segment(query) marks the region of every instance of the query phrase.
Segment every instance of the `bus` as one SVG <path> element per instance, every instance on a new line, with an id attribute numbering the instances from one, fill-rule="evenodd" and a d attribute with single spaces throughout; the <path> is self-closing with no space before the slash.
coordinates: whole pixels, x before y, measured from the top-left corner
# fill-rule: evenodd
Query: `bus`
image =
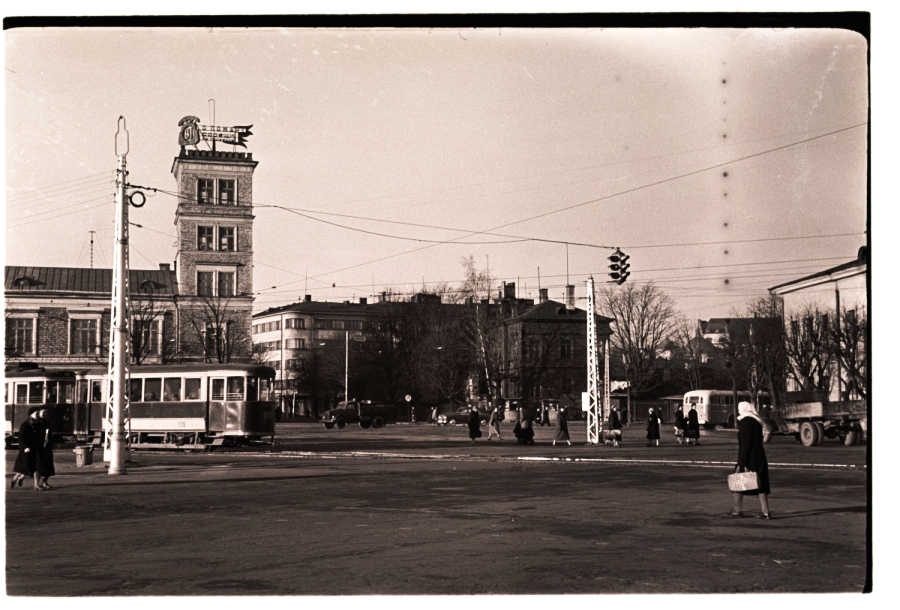
<path id="1" fill-rule="evenodd" d="M 696 408 L 699 424 L 707 428 L 717 426 L 734 427 L 737 419 L 737 405 L 735 401 L 735 392 L 731 390 L 720 390 L 700 389 L 687 392 L 683 395 L 682 411 L 686 418 L 692 405 Z M 745 401 L 754 402 L 753 393 L 749 391 L 737 391 L 737 402 Z"/>

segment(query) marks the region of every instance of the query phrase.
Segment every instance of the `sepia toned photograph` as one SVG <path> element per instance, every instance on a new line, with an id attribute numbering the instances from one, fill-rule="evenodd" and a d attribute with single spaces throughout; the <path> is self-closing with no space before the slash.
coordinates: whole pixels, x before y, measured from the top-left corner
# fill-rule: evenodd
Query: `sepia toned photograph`
<path id="1" fill-rule="evenodd" d="M 6 144 L 4 236 L 5 596 L 13 603 L 89 603 L 135 597 L 196 603 L 206 596 L 315 604 L 602 603 L 702 594 L 860 594 L 873 592 L 870 274 L 870 14 L 848 13 L 472 14 L 18 17 L 4 18 Z"/>

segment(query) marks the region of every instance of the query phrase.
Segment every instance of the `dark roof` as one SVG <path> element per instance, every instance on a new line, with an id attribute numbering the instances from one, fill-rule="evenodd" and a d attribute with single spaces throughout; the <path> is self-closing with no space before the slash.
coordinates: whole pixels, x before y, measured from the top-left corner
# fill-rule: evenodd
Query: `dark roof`
<path id="1" fill-rule="evenodd" d="M 5 292 L 26 292 L 87 293 L 112 294 L 112 269 L 52 267 L 5 266 Z M 129 285 L 131 294 L 172 295 L 177 293 L 177 276 L 174 270 L 133 270 L 129 270 Z"/>
<path id="2" fill-rule="evenodd" d="M 516 320 L 533 321 L 579 321 L 584 322 L 587 311 L 577 308 L 569 309 L 562 303 L 550 299 L 529 308 L 514 318 Z M 596 317 L 598 321 L 610 323 L 614 319 L 598 315 Z"/>

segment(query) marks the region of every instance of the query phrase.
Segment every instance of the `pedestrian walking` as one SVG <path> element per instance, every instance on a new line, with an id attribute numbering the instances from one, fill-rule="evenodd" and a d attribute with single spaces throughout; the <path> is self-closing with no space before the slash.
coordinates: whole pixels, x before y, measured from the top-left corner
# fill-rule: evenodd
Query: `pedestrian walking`
<path id="1" fill-rule="evenodd" d="M 476 406 L 472 405 L 470 409 L 468 424 L 469 434 L 472 443 L 474 443 L 476 439 L 482 436 L 480 425 L 481 425 L 480 416 Z"/>
<path id="2" fill-rule="evenodd" d="M 557 431 L 552 445 L 555 446 L 557 442 L 566 442 L 570 447 L 571 444 L 568 427 L 568 414 L 567 407 L 563 406 L 560 406 L 557 412 L 558 421 L 557 424 Z"/>
<path id="3" fill-rule="evenodd" d="M 524 408 L 519 408 L 517 411 L 517 422 L 514 429 L 514 434 L 516 437 L 519 444 L 534 444 L 534 433 L 532 417 L 528 414 Z"/>
<path id="4" fill-rule="evenodd" d="M 688 413 L 686 431 L 687 440 L 689 445 L 699 445 L 700 429 L 697 411 L 694 405 L 692 405 Z"/>
<path id="5" fill-rule="evenodd" d="M 38 452 L 41 445 L 41 432 L 39 420 L 39 410 L 31 413 L 21 425 L 19 429 L 19 447 L 13 469 L 14 474 L 10 484 L 11 488 L 17 485 L 21 487 L 25 478 L 33 478 L 35 490 L 41 489 L 40 478 L 36 467 Z"/>
<path id="6" fill-rule="evenodd" d="M 546 404 L 542 403 L 541 406 L 541 418 L 540 422 L 541 426 L 550 426 L 549 408 Z"/>
<path id="7" fill-rule="evenodd" d="M 687 421 L 684 415 L 683 409 L 680 405 L 675 411 L 674 433 L 676 444 L 683 445 L 686 443 L 686 437 Z"/>
<path id="8" fill-rule="evenodd" d="M 49 478 L 55 475 L 55 468 L 53 454 L 53 445 L 52 430 L 50 425 L 48 408 L 40 410 L 38 419 L 39 425 L 40 438 L 35 467 L 38 475 L 39 475 L 38 486 L 43 489 L 50 489 Z"/>
<path id="9" fill-rule="evenodd" d="M 647 446 L 660 446 L 660 420 L 653 408 L 650 408 L 648 412 L 647 429 Z"/>
<path id="10" fill-rule="evenodd" d="M 609 427 L 610 439 L 614 447 L 620 447 L 622 438 L 622 425 L 620 415 L 617 407 L 613 407 L 610 412 L 608 423 Z"/>
<path id="11" fill-rule="evenodd" d="M 489 442 L 495 434 L 499 440 L 502 439 L 500 424 L 501 424 L 503 417 L 501 410 L 499 406 L 494 406 L 490 414 L 488 423 L 489 429 L 489 434 L 488 438 Z"/>
<path id="12" fill-rule="evenodd" d="M 757 518 L 769 520 L 772 516 L 769 509 L 768 496 L 771 493 L 767 460 L 764 448 L 763 435 L 764 425 L 761 418 L 750 402 L 742 401 L 738 405 L 738 454 L 736 471 L 746 471 L 755 472 L 757 476 L 758 488 L 754 490 L 739 492 L 733 492 L 733 506 L 730 516 L 739 517 L 743 516 L 742 509 L 743 495 L 758 495 L 761 511 Z"/>
<path id="13" fill-rule="evenodd" d="M 438 411 L 438 407 L 436 405 L 431 407 L 431 411 L 430 420 L 432 424 L 437 424 Z"/>

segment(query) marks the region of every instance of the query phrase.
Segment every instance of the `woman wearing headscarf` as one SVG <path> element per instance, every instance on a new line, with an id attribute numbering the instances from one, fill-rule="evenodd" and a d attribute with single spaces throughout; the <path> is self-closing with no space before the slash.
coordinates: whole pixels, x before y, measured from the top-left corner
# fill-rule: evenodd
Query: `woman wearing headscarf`
<path id="1" fill-rule="evenodd" d="M 471 442 L 475 443 L 475 439 L 482 436 L 480 428 L 481 422 L 481 416 L 475 405 L 471 405 L 470 410 L 468 423 L 469 435 Z"/>
<path id="2" fill-rule="evenodd" d="M 55 467 L 53 453 L 53 446 L 52 431 L 49 418 L 50 414 L 48 409 L 41 409 L 39 415 L 38 420 L 40 423 L 40 443 L 36 458 L 36 469 L 39 475 L 39 479 L 38 484 L 40 488 L 46 489 L 50 489 L 49 478 L 55 475 Z"/>
<path id="3" fill-rule="evenodd" d="M 19 448 L 13 468 L 14 474 L 9 487 L 22 485 L 24 479 L 34 477 L 34 489 L 41 489 L 40 483 L 41 479 L 36 467 L 39 452 L 42 445 L 41 425 L 39 419 L 39 412 L 35 409 L 21 425 L 19 431 Z"/>
<path id="4" fill-rule="evenodd" d="M 660 446 L 660 420 L 653 408 L 650 408 L 648 412 L 647 433 L 648 446 L 652 445 L 656 446 Z"/>
<path id="5" fill-rule="evenodd" d="M 768 504 L 768 496 L 770 492 L 768 465 L 764 449 L 763 436 L 764 425 L 758 413 L 750 402 L 743 401 L 738 403 L 738 455 L 737 464 L 738 470 L 756 472 L 758 482 L 758 489 L 750 491 L 733 493 L 733 508 L 730 514 L 736 517 L 742 516 L 742 504 L 744 495 L 758 495 L 760 503 L 760 513 L 757 518 L 766 519 L 772 519 Z"/>

